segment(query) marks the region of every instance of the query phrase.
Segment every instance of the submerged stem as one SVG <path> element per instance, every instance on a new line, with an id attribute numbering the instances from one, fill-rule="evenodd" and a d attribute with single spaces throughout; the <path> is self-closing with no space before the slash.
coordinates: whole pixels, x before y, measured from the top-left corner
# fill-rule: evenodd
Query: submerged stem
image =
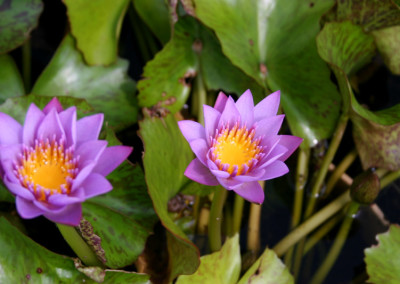
<path id="1" fill-rule="evenodd" d="M 209 225 L 208 235 L 209 239 L 209 243 L 211 252 L 214 252 L 220 250 L 222 245 L 221 236 L 221 231 L 222 215 L 223 207 L 227 194 L 227 190 L 221 187 L 218 187 L 214 194 L 211 206 Z"/>
<path id="2" fill-rule="evenodd" d="M 104 267 L 103 263 L 99 260 L 94 252 L 82 238 L 76 230 L 75 227 L 56 223 L 59 230 L 65 240 L 76 254 L 86 266 L 97 266 Z"/>
<path id="3" fill-rule="evenodd" d="M 241 227 L 241 223 L 243 214 L 244 200 L 240 195 L 236 194 L 235 195 L 234 201 L 233 222 L 233 232 L 234 234 L 239 232 Z"/>

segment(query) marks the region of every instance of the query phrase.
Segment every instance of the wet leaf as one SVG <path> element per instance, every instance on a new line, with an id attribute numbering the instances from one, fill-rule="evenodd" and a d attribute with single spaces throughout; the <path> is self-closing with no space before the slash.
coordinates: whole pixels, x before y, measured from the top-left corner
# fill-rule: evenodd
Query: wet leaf
<path id="1" fill-rule="evenodd" d="M 342 0 L 337 2 L 331 11 L 324 16 L 324 21 L 332 22 L 337 21 L 335 22 L 350 20 L 356 25 L 361 26 L 364 30 L 366 32 L 400 24 L 400 11 L 398 6 L 393 1 L 389 0 Z"/>
<path id="2" fill-rule="evenodd" d="M 199 258 L 197 248 L 193 245 L 182 231 L 173 221 L 168 212 L 168 201 L 177 194 L 188 180 L 183 174 L 187 166 L 193 157 L 189 146 L 180 132 L 176 120 L 171 114 L 163 118 L 147 118 L 140 122 L 140 135 L 143 141 L 145 152 L 143 161 L 149 193 L 153 202 L 154 208 L 164 227 L 168 230 L 167 235 L 171 271 L 170 280 L 181 274 L 190 274 L 195 272 L 199 264 Z"/>
<path id="3" fill-rule="evenodd" d="M 373 35 L 378 49 L 383 58 L 385 63 L 390 70 L 393 74 L 400 75 L 400 53 L 398 52 L 398 48 L 400 45 L 400 24 L 399 26 L 395 26 L 379 30 L 373 31 L 372 34 Z"/>
<path id="4" fill-rule="evenodd" d="M 4 218 L 0 218 L 0 271 L 0 283 L 7 283 L 78 283 L 90 281 L 85 275 L 76 270 L 73 260 L 67 257 L 55 254 L 39 245 L 24 235 L 8 222 Z"/>
<path id="5" fill-rule="evenodd" d="M 143 21 L 146 23 L 162 44 L 166 44 L 170 40 L 171 34 L 171 26 L 172 22 L 170 18 L 170 14 L 165 0 L 133 0 L 133 5 Z"/>
<path id="6" fill-rule="evenodd" d="M 23 44 L 29 37 L 31 32 L 37 25 L 39 17 L 43 9 L 43 4 L 41 0 L 5 0 L 0 3 L 0 54 L 5 53 Z"/>
<path id="7" fill-rule="evenodd" d="M 398 256 L 400 253 L 400 226 L 396 225 L 391 225 L 388 232 L 377 235 L 378 245 L 365 249 L 365 259 L 367 272 L 369 276 L 368 283 L 385 283 L 392 284 L 400 282 L 400 259 Z"/>
<path id="8" fill-rule="evenodd" d="M 149 275 L 132 272 L 124 271 L 110 270 L 106 270 L 106 273 L 105 278 L 103 283 L 106 284 L 124 283 L 137 284 L 150 284 L 149 277 Z"/>
<path id="9" fill-rule="evenodd" d="M 118 40 L 123 18 L 130 0 L 100 0 L 96 1 L 74 0 L 64 0 L 67 10 L 72 35 L 76 38 L 78 49 L 81 50 L 86 61 L 91 65 L 109 65 L 117 60 Z"/>
<path id="10" fill-rule="evenodd" d="M 277 256 L 274 251 L 267 248 L 261 256 L 250 268 L 243 276 L 238 283 L 239 284 L 249 283 L 260 284 L 293 284 L 294 282 L 293 276 L 291 275 L 289 271 L 282 262 Z"/>
<path id="11" fill-rule="evenodd" d="M 110 67 L 94 66 L 90 67 L 85 64 L 81 55 L 74 47 L 74 39 L 70 36 L 66 36 L 49 64 L 36 82 L 31 93 L 38 95 L 47 96 L 68 96 L 85 99 L 89 104 L 93 106 L 96 112 L 103 112 L 105 115 L 105 121 L 108 121 L 110 125 L 118 129 L 126 127 L 134 123 L 137 118 L 137 108 L 134 94 L 135 90 L 135 82 L 127 76 L 128 61 L 120 59 Z"/>
<path id="12" fill-rule="evenodd" d="M 330 71 L 318 55 L 315 42 L 315 37 L 319 31 L 319 21 L 321 16 L 333 5 L 334 1 L 315 1 L 311 3 L 304 1 L 283 0 L 279 1 L 235 1 L 225 0 L 216 2 L 211 0 L 195 0 L 196 14 L 201 21 L 214 30 L 221 43 L 224 54 L 237 66 L 262 85 L 266 85 L 273 90 L 280 89 L 282 93 L 281 102 L 291 129 L 295 135 L 305 138 L 308 145 L 315 145 L 319 139 L 330 137 L 332 133 L 339 114 L 340 98 L 335 86 L 330 80 Z"/>
<path id="13" fill-rule="evenodd" d="M 215 252 L 209 255 L 201 256 L 201 263 L 197 271 L 191 275 L 183 275 L 179 277 L 176 283 L 178 284 L 205 283 L 220 283 L 233 284 L 238 282 L 241 266 L 241 261 L 239 241 L 239 235 L 237 234 L 226 241 L 220 251 Z"/>
<path id="14" fill-rule="evenodd" d="M 0 56 L 0 103 L 2 103 L 8 98 L 21 96 L 25 94 L 23 82 L 17 67 L 14 62 L 11 56 L 5 54 Z"/>
<path id="15" fill-rule="evenodd" d="M 175 30 L 172 40 L 166 44 L 164 48 L 145 67 L 143 75 L 144 78 L 138 82 L 139 96 L 139 104 L 143 107 L 149 107 L 161 102 L 161 106 L 167 108 L 173 113 L 180 110 L 188 98 L 192 83 L 195 78 L 200 71 L 204 81 L 208 89 L 212 89 L 217 90 L 221 89 L 226 92 L 232 92 L 240 95 L 247 89 L 251 89 L 256 101 L 260 100 L 264 97 L 262 89 L 255 81 L 246 75 L 232 64 L 222 53 L 218 41 L 211 31 L 202 26 L 192 17 L 187 16 L 181 18 L 175 25 Z"/>

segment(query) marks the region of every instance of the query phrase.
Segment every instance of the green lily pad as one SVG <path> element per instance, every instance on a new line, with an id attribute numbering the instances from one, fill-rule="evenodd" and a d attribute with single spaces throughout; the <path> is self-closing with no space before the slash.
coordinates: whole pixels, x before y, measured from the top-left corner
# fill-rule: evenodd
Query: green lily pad
<path id="1" fill-rule="evenodd" d="M 223 51 L 232 62 L 260 84 L 268 87 L 273 90 L 282 90 L 281 102 L 293 134 L 305 138 L 306 144 L 313 146 L 321 139 L 330 137 L 334 129 L 338 117 L 341 98 L 330 78 L 330 71 L 317 53 L 315 38 L 320 29 L 319 24 L 320 17 L 333 5 L 334 1 L 314 1 L 310 4 L 306 1 L 283 0 L 277 1 L 238 1 L 224 0 L 216 2 L 211 0 L 195 0 L 195 14 L 201 21 L 214 30 L 221 43 Z"/>
<path id="2" fill-rule="evenodd" d="M 398 6 L 391 0 L 345 0 L 343 1 L 338 1 L 331 11 L 324 16 L 324 21 L 333 22 L 337 22 L 349 20 L 353 22 L 354 24 L 359 25 L 367 32 L 383 28 L 400 24 L 400 11 Z"/>
<path id="3" fill-rule="evenodd" d="M 81 50 L 86 61 L 91 65 L 109 65 L 117 60 L 118 40 L 123 18 L 130 0 L 100 0 L 96 1 L 74 0 L 64 0 L 67 10 L 68 17 L 70 22 L 72 35 L 76 38 L 78 49 Z"/>
<path id="4" fill-rule="evenodd" d="M 400 75 L 400 53 L 398 52 L 398 48 L 400 45 L 400 25 L 396 26 L 378 30 L 372 32 L 378 49 L 383 58 L 385 63 L 392 73 L 395 74 Z"/>
<path id="5" fill-rule="evenodd" d="M 124 271 L 120 271 L 106 270 L 106 273 L 105 278 L 103 283 L 106 284 L 124 283 L 139 284 L 149 284 L 151 283 L 149 279 L 150 277 L 149 275 L 132 272 Z"/>
<path id="6" fill-rule="evenodd" d="M 147 24 L 150 29 L 160 41 L 162 44 L 166 44 L 170 40 L 171 36 L 171 28 L 172 22 L 170 18 L 170 14 L 166 2 L 163 0 L 133 0 L 133 4 L 137 12 L 140 16 L 143 21 Z"/>
<path id="7" fill-rule="evenodd" d="M 176 120 L 171 114 L 163 118 L 147 118 L 139 122 L 140 130 L 140 135 L 144 144 L 145 153 L 143 159 L 144 168 L 146 175 L 146 180 L 149 192 L 156 212 L 165 228 L 168 230 L 167 235 L 171 272 L 169 279 L 172 280 L 178 275 L 183 274 L 191 274 L 195 272 L 199 264 L 199 257 L 197 249 L 189 240 L 179 227 L 173 221 L 168 211 L 168 201 L 178 193 L 180 192 L 181 188 L 188 180 L 183 174 L 193 157 L 191 150 L 189 146 L 179 130 Z"/>
<path id="8" fill-rule="evenodd" d="M 262 284 L 294 284 L 294 279 L 292 275 L 282 262 L 277 256 L 274 251 L 267 248 L 261 256 L 248 270 L 243 276 L 238 283 L 239 284 L 249 283 Z"/>
<path id="9" fill-rule="evenodd" d="M 239 278 L 241 267 L 241 261 L 239 241 L 239 235 L 237 234 L 226 241 L 220 251 L 215 252 L 209 255 L 201 256 L 201 263 L 197 271 L 191 275 L 183 275 L 179 277 L 176 283 L 179 284 L 204 283 L 213 283 L 236 284 Z"/>
<path id="10" fill-rule="evenodd" d="M 0 283 L 80 283 L 90 281 L 85 275 L 76 270 L 73 260 L 67 257 L 56 254 L 42 247 L 24 235 L 8 222 L 4 218 L 0 218 L 0 271 Z"/>
<path id="11" fill-rule="evenodd" d="M 43 9 L 43 4 L 41 0 L 15 0 L 13 1 L 3 1 L 0 5 L 0 54 L 5 53 L 23 44 L 29 37 L 31 32 L 37 25 L 39 17 Z"/>
<path id="12" fill-rule="evenodd" d="M 317 47 L 320 55 L 326 62 L 340 67 L 349 77 L 355 73 L 361 68 L 371 61 L 372 58 L 375 54 L 375 49 L 374 40 L 372 36 L 363 32 L 361 27 L 353 24 L 350 21 L 340 22 L 327 23 L 317 37 Z"/>
<path id="13" fill-rule="evenodd" d="M 186 102 L 191 88 L 191 81 L 201 72 L 202 77 L 207 88 L 215 90 L 221 89 L 226 92 L 232 92 L 240 95 L 247 89 L 251 89 L 255 98 L 255 102 L 264 98 L 263 90 L 253 79 L 249 77 L 231 63 L 223 54 L 219 45 L 218 41 L 211 31 L 202 26 L 192 17 L 186 16 L 179 19 L 175 26 L 175 30 L 172 40 L 166 44 L 164 48 L 144 68 L 143 79 L 138 82 L 139 97 L 138 97 L 140 106 L 145 107 L 150 107 L 161 102 L 161 106 L 167 108 L 173 113 L 179 111 Z"/>
<path id="14" fill-rule="evenodd" d="M 38 95 L 47 96 L 67 96 L 84 99 L 93 106 L 96 112 L 103 112 L 105 115 L 105 121 L 108 121 L 110 125 L 117 129 L 124 128 L 136 122 L 138 112 L 135 97 L 135 82 L 127 76 L 128 61 L 120 59 L 114 64 L 108 67 L 96 66 L 87 66 L 84 62 L 81 54 L 74 48 L 74 39 L 70 36 L 66 36 L 49 64 L 36 82 L 31 93 Z"/>
<path id="15" fill-rule="evenodd" d="M 2 103 L 8 98 L 21 96 L 25 94 L 23 82 L 17 67 L 14 62 L 11 56 L 5 54 L 0 56 L 0 103 Z"/>
<path id="16" fill-rule="evenodd" d="M 369 276 L 368 283 L 383 283 L 394 284 L 400 282 L 400 258 L 398 257 L 400 253 L 400 227 L 397 225 L 391 225 L 388 232 L 377 235 L 378 245 L 365 249 L 365 259 L 367 272 Z"/>

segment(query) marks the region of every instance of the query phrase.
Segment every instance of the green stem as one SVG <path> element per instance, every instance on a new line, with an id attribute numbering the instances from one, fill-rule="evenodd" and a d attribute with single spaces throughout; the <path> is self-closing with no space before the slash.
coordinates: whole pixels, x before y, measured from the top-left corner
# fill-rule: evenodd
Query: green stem
<path id="1" fill-rule="evenodd" d="M 353 215 L 358 211 L 360 204 L 355 202 L 351 202 L 351 203 L 346 216 L 341 226 L 334 242 L 328 254 L 312 279 L 310 283 L 313 284 L 317 284 L 322 283 L 325 278 L 331 269 L 341 251 L 344 244 L 346 240 L 352 224 L 353 220 Z"/>
<path id="2" fill-rule="evenodd" d="M 23 45 L 22 48 L 22 78 L 23 76 L 24 85 L 26 93 L 30 93 L 31 81 L 31 46 L 29 38 Z"/>
<path id="3" fill-rule="evenodd" d="M 303 205 L 304 189 L 307 181 L 308 173 L 308 166 L 310 154 L 310 149 L 307 147 L 304 148 L 300 147 L 298 156 L 296 176 L 295 195 L 291 225 L 291 229 L 294 229 L 300 222 Z M 286 265 L 290 270 L 292 260 L 293 252 L 293 247 L 288 250 L 285 256 L 285 261 Z"/>
<path id="4" fill-rule="evenodd" d="M 57 226 L 62 235 L 65 240 L 76 254 L 86 266 L 95 266 L 104 267 L 104 264 L 99 260 L 94 252 L 82 238 L 78 232 L 76 231 L 75 227 L 56 223 Z"/>
<path id="5" fill-rule="evenodd" d="M 237 194 L 235 194 L 234 204 L 233 219 L 233 232 L 234 234 L 239 232 L 241 227 L 241 223 L 243 214 L 244 200 L 242 197 Z"/>
<path id="6" fill-rule="evenodd" d="M 260 249 L 260 226 L 261 210 L 262 206 L 258 204 L 252 203 L 251 202 L 250 208 L 249 221 L 247 237 L 247 247 L 248 251 L 251 251 L 254 255 L 258 255 L 258 253 Z"/>
<path id="7" fill-rule="evenodd" d="M 388 174 L 382 178 L 380 180 L 380 188 L 382 189 L 384 188 L 391 183 L 400 177 L 400 170 L 396 171 L 395 171 Z"/>
<path id="8" fill-rule="evenodd" d="M 356 149 L 353 149 L 352 151 L 348 153 L 344 159 L 341 162 L 335 169 L 330 177 L 327 182 L 325 195 L 328 196 L 334 187 L 337 182 L 343 174 L 345 172 L 358 156 L 358 153 Z"/>
<path id="9" fill-rule="evenodd" d="M 214 194 L 211 206 L 208 235 L 209 239 L 209 243 L 211 252 L 214 252 L 220 250 L 222 244 L 221 237 L 221 231 L 222 215 L 223 207 L 227 194 L 227 190 L 221 187 L 218 187 Z"/>
<path id="10" fill-rule="evenodd" d="M 281 256 L 292 246 L 331 217 L 344 207 L 347 203 L 351 201 L 350 195 L 348 190 L 333 201 L 319 211 L 314 214 L 309 218 L 292 231 L 277 244 L 273 249 L 279 257 Z"/>

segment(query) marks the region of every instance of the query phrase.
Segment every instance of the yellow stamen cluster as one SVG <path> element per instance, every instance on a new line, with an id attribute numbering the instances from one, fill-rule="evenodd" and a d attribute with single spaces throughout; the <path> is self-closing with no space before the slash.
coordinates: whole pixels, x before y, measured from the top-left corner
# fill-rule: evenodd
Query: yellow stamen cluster
<path id="1" fill-rule="evenodd" d="M 232 174 L 236 165 L 238 168 L 237 175 L 244 174 L 243 169 L 251 166 L 251 161 L 258 158 L 258 154 L 262 151 L 262 147 L 259 147 L 260 139 L 254 139 L 255 132 L 254 130 L 250 131 L 244 126 L 240 128 L 236 125 L 232 129 L 227 128 L 223 129 L 221 133 L 215 138 L 213 145 L 213 152 L 215 159 L 220 161 L 219 169 L 222 170 L 228 165 L 227 172 Z"/>
<path id="2" fill-rule="evenodd" d="M 33 191 L 39 201 L 46 201 L 48 196 L 54 193 L 60 193 L 69 194 L 71 189 L 71 180 L 75 177 L 76 167 L 76 161 L 73 157 L 72 150 L 64 150 L 64 143 L 58 143 L 54 141 L 50 142 L 48 140 L 44 142 L 37 142 L 34 148 L 25 149 L 22 155 L 20 164 L 17 168 L 18 175 L 23 186 Z"/>

